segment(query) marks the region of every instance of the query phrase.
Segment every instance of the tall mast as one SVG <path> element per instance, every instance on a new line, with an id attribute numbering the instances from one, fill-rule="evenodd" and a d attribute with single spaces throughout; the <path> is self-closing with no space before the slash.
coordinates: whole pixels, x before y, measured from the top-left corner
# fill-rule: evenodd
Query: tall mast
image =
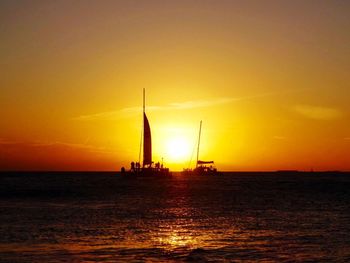
<path id="1" fill-rule="evenodd" d="M 145 88 L 143 88 L 143 113 L 145 113 Z"/>
<path id="2" fill-rule="evenodd" d="M 143 113 L 142 115 L 143 123 L 141 131 L 140 145 L 139 154 L 139 163 L 141 163 L 141 153 L 143 138 L 144 125 L 144 121 L 145 105 L 145 88 L 143 88 Z"/>
<path id="3" fill-rule="evenodd" d="M 198 167 L 199 152 L 200 145 L 201 131 L 202 124 L 202 120 L 201 119 L 200 124 L 199 134 L 198 141 L 197 152 L 197 156 L 196 167 Z"/>
<path id="4" fill-rule="evenodd" d="M 139 162 L 140 163 L 141 150 L 143 141 L 144 131 L 145 123 L 144 125 L 145 119 L 144 121 L 145 116 L 144 118 L 145 112 L 145 88 L 143 88 L 143 112 L 142 117 L 143 121 L 141 135 L 140 147 Z M 143 158 L 144 160 L 144 155 Z"/>

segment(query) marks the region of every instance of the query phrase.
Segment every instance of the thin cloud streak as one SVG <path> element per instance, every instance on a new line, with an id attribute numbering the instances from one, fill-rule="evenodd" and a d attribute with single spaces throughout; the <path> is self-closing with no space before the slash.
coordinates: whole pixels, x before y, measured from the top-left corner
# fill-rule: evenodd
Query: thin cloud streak
<path id="1" fill-rule="evenodd" d="M 293 109 L 294 111 L 303 116 L 310 119 L 321 120 L 332 120 L 340 118 L 342 114 L 338 109 L 334 108 L 306 105 L 295 105 Z"/>
<path id="2" fill-rule="evenodd" d="M 32 142 L 16 141 L 8 140 L 1 138 L 0 139 L 0 146 L 12 146 L 35 147 L 39 147 L 37 148 L 44 147 L 52 147 L 61 146 L 67 148 L 80 150 L 84 150 L 90 152 L 99 153 L 112 154 L 116 152 L 110 151 L 104 147 L 99 147 L 86 144 L 72 143 L 62 142 L 58 141 L 50 142 L 44 142 L 38 141 Z"/>
<path id="3" fill-rule="evenodd" d="M 273 136 L 273 139 L 278 140 L 284 140 L 287 138 L 284 136 Z"/>
<path id="4" fill-rule="evenodd" d="M 291 89 L 275 92 L 270 92 L 259 94 L 252 96 L 239 97 L 217 98 L 212 99 L 208 100 L 194 100 L 182 102 L 177 102 L 162 106 L 147 106 L 147 112 L 156 111 L 181 110 L 188 110 L 192 109 L 209 107 L 219 105 L 231 103 L 235 101 L 239 101 L 259 98 L 277 95 L 280 94 L 300 92 L 308 89 Z M 73 118 L 73 120 L 85 121 L 104 120 L 114 120 L 122 118 L 126 118 L 140 113 L 142 111 L 142 107 L 127 107 L 122 109 L 113 111 L 102 112 L 93 114 L 83 115 Z"/>
<path id="5" fill-rule="evenodd" d="M 171 103 L 167 105 L 163 106 L 147 106 L 147 111 L 157 111 L 180 110 L 184 110 L 200 108 L 208 107 L 230 103 L 236 101 L 243 99 L 244 98 L 215 98 L 217 99 L 207 100 L 188 101 L 177 103 Z M 97 120 L 113 120 L 125 117 L 129 117 L 136 114 L 140 113 L 142 111 L 142 107 L 129 107 L 114 111 L 103 112 L 89 115 L 84 115 L 74 118 L 74 120 L 86 121 Z"/>
<path id="6" fill-rule="evenodd" d="M 2 138 L 0 138 L 0 145 L 9 145 L 22 144 L 16 141 L 9 140 Z"/>

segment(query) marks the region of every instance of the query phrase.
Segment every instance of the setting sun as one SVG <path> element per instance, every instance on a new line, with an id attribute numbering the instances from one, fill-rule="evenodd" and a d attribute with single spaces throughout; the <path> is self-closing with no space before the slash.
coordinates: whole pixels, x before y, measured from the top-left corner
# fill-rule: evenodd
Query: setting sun
<path id="1" fill-rule="evenodd" d="M 189 160 L 191 157 L 191 145 L 186 138 L 182 137 L 175 137 L 169 139 L 166 144 L 166 153 L 168 157 L 170 160 L 168 161 L 177 162 L 181 161 L 181 162 Z"/>

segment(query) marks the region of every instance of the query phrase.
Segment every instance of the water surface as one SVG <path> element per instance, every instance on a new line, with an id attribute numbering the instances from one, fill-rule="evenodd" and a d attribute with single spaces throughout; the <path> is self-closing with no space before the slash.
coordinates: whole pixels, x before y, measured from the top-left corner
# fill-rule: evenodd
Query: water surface
<path id="1" fill-rule="evenodd" d="M 339 262 L 350 261 L 350 175 L 337 173 L 313 174 L 238 173 L 207 177 L 195 176 L 190 177 L 176 176 L 165 178 L 127 178 L 111 173 L 1 173 L 0 178 L 0 262 L 60 262 L 177 261 L 277 261 L 293 262 L 298 261 Z"/>

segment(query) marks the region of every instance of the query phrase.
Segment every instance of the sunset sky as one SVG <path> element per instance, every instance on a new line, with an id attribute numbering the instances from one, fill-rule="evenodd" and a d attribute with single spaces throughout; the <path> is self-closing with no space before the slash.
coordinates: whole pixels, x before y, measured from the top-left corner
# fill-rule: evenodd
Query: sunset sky
<path id="1" fill-rule="evenodd" d="M 321 170 L 350 170 L 350 1 L 259 1 L 190 1 L 132 1 L 13 1 L 1 0 L 0 8 L 0 170 L 120 170 L 121 166 L 128 167 L 132 160 L 138 160 L 142 122 L 142 88 L 146 89 L 147 112 L 153 136 L 153 161 L 163 161 L 172 171 L 188 167 L 198 137 L 199 121 L 203 120 L 200 160 L 214 160 L 219 170 L 276 170 L 280 169 Z"/>

